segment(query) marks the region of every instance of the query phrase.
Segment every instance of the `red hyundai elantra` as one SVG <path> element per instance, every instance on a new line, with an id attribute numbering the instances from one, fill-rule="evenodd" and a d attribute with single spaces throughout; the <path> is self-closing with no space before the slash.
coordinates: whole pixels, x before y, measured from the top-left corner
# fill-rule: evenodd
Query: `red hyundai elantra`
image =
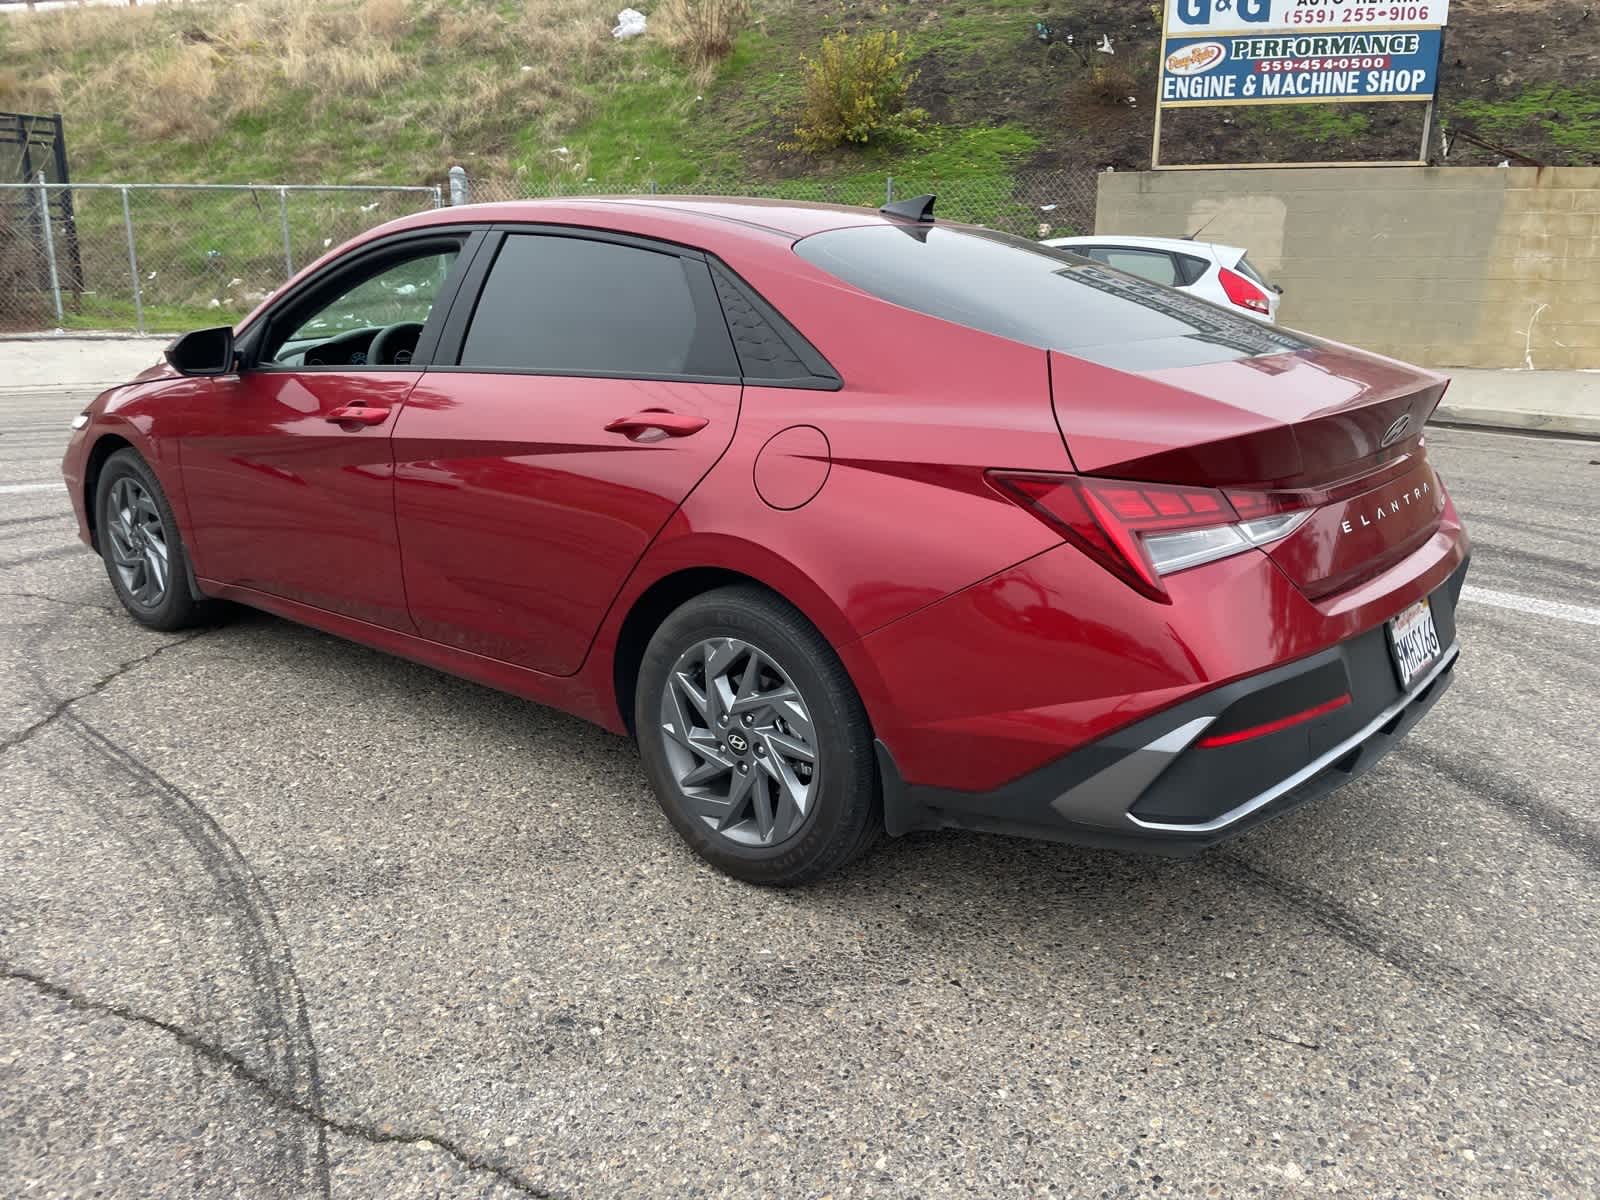
<path id="1" fill-rule="evenodd" d="M 388 223 L 314 263 L 238 326 L 179 338 L 164 365 L 100 396 L 78 420 L 63 467 L 81 526 L 131 615 L 160 630 L 200 621 L 212 599 L 239 601 L 549 704 L 636 738 L 662 810 L 699 854 L 739 878 L 778 885 L 818 879 L 887 833 L 955 826 L 1165 852 L 1200 849 L 1337 786 L 1369 768 L 1439 698 L 1457 658 L 1454 617 L 1468 542 L 1421 437 L 1447 381 L 1402 364 L 1270 326 L 1072 255 L 1000 233 L 932 220 L 922 202 L 879 212 L 779 202 L 632 198 L 456 207 Z"/>

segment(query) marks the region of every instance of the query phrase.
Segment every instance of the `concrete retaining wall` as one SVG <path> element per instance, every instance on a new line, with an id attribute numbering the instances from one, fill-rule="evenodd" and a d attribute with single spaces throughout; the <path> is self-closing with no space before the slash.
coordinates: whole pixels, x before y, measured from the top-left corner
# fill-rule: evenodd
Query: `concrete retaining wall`
<path id="1" fill-rule="evenodd" d="M 1180 237 L 1205 227 L 1200 239 L 1248 247 L 1251 260 L 1286 291 L 1279 318 L 1284 324 L 1433 367 L 1600 369 L 1600 168 L 1342 168 L 1113 173 L 1100 175 L 1096 232 Z"/>

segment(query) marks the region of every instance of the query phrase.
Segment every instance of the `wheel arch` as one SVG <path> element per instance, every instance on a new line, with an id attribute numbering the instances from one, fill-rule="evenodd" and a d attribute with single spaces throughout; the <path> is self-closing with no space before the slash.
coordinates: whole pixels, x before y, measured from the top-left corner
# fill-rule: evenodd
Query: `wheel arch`
<path id="1" fill-rule="evenodd" d="M 744 584 L 761 588 L 794 607 L 828 642 L 836 653 L 859 637 L 837 605 L 809 578 L 771 552 L 735 538 L 687 538 L 684 543 L 698 543 L 698 554 L 687 545 L 678 545 L 662 555 L 645 583 L 637 576 L 608 640 L 609 680 L 619 727 L 633 735 L 634 696 L 640 664 L 651 636 L 672 611 L 694 597 L 720 587 Z M 868 693 L 860 678 L 851 680 L 864 701 Z"/>
<path id="2" fill-rule="evenodd" d="M 83 479 L 83 497 L 86 522 L 90 535 L 90 545 L 97 553 L 101 551 L 98 526 L 98 514 L 96 500 L 100 476 L 105 464 L 112 455 L 124 449 L 130 449 L 142 453 L 135 444 L 117 433 L 104 433 L 93 443 L 86 458 Z"/>
<path id="3" fill-rule="evenodd" d="M 194 561 L 190 531 L 185 525 L 180 507 L 180 499 L 160 476 L 146 448 L 115 432 L 107 432 L 100 435 L 90 447 L 84 461 L 83 492 L 85 523 L 90 535 L 90 546 L 97 554 L 103 551 L 99 540 L 97 495 L 100 477 L 106 464 L 111 457 L 123 450 L 130 450 L 137 455 L 161 486 L 174 519 L 178 524 L 177 535 L 184 540 L 185 583 L 192 598 L 197 602 L 207 599 L 198 582 Z"/>

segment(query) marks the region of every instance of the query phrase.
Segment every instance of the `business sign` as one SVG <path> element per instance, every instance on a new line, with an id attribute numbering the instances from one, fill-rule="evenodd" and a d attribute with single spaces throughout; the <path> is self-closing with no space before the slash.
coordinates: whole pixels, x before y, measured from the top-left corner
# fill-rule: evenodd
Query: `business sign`
<path id="1" fill-rule="evenodd" d="M 1268 31 L 1258 34 L 1232 34 L 1203 37 L 1167 37 L 1160 81 L 1159 103 L 1164 107 L 1189 107 L 1243 104 L 1417 100 L 1431 99 L 1436 88 L 1442 34 L 1439 29 L 1398 30 Z"/>
<path id="2" fill-rule="evenodd" d="M 1252 32 L 1260 30 L 1373 29 L 1412 26 L 1440 27 L 1448 24 L 1449 0 L 1167 0 L 1166 32 L 1169 37 L 1216 32 Z"/>

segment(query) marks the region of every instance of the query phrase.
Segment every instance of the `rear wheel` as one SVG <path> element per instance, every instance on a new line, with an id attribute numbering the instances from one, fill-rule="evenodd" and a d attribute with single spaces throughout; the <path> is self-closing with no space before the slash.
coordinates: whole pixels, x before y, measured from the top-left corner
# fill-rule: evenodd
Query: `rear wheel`
<path id="1" fill-rule="evenodd" d="M 188 562 L 172 511 L 154 473 L 135 451 L 124 449 L 110 456 L 103 466 L 96 487 L 97 526 L 101 553 L 112 586 L 125 609 L 137 620 L 154 629 L 172 631 L 200 623 L 207 617 L 207 606 L 193 597 L 189 585 Z"/>
<path id="2" fill-rule="evenodd" d="M 644 763 L 663 811 L 699 855 L 730 875 L 756 884 L 795 885 L 814 881 L 847 863 L 870 844 L 881 823 L 871 732 L 862 704 L 831 646 L 793 607 L 757 587 L 735 585 L 689 600 L 662 623 L 644 654 L 635 701 L 635 725 Z"/>

